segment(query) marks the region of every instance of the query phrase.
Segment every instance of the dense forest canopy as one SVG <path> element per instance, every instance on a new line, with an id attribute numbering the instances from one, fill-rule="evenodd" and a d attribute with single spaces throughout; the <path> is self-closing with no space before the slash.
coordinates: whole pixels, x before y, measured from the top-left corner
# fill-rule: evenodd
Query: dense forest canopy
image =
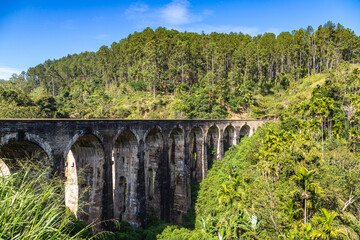
<path id="1" fill-rule="evenodd" d="M 18 76 L 14 75 L 9 82 L 0 84 L 3 101 L 27 108 L 27 114 L 17 108 L 16 114 L 3 113 L 3 117 L 66 117 L 89 118 L 103 117 L 126 118 L 227 118 L 230 114 L 252 118 L 261 117 L 265 115 L 251 110 L 262 104 L 260 98 L 278 89 L 286 89 L 293 83 L 299 84 L 300 79 L 337 69 L 342 62 L 356 63 L 360 61 L 360 39 L 353 31 L 339 24 L 335 25 L 330 21 L 314 30 L 311 26 L 290 32 L 283 32 L 278 35 L 267 33 L 255 36 L 238 33 L 225 34 L 221 33 L 201 34 L 159 28 L 155 30 L 147 28 L 141 32 L 136 32 L 108 47 L 103 45 L 97 52 L 87 52 L 70 55 L 57 60 L 50 60 L 29 69 Z M 155 108 L 160 114 L 152 113 Z"/>

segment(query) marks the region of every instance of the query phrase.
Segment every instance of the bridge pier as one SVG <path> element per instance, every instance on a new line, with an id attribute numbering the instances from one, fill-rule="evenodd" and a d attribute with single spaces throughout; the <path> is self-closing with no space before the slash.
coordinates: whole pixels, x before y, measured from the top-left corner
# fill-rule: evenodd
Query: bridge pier
<path id="1" fill-rule="evenodd" d="M 102 215 L 103 227 L 107 228 L 111 227 L 108 222 L 105 221 L 114 218 L 114 205 L 113 190 L 112 185 L 113 187 L 112 169 L 113 165 L 112 154 L 113 149 L 112 140 L 110 136 L 104 138 L 103 146 L 104 148 L 104 162 L 103 166 L 98 167 L 103 168 L 104 174 L 104 182 L 102 194 L 102 200 L 103 204 L 102 211 Z"/>

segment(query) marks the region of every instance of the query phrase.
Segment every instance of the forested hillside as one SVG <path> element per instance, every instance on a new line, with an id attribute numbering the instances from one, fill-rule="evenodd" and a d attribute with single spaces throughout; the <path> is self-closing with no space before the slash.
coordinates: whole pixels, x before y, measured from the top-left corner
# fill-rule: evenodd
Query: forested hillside
<path id="1" fill-rule="evenodd" d="M 181 32 L 159 28 L 155 30 L 148 28 L 140 33 L 136 32 L 109 47 L 103 46 L 96 52 L 88 52 L 70 55 L 56 60 L 50 60 L 29 69 L 18 76 L 14 75 L 11 80 L 0 85 L 0 113 L 2 117 L 61 117 L 84 118 L 207 118 L 260 118 L 268 114 L 264 106 L 264 97 L 271 95 L 275 92 L 288 89 L 292 84 L 300 84 L 302 79 L 337 70 L 342 62 L 354 63 L 359 62 L 360 38 L 351 30 L 328 21 L 324 26 L 319 26 L 315 31 L 312 27 L 281 33 L 277 36 L 272 33 L 253 36 L 238 33 L 222 34 L 218 33 L 204 34 Z"/>
<path id="2" fill-rule="evenodd" d="M 223 161 L 217 161 L 209 171 L 207 178 L 202 181 L 195 206 L 196 211 L 192 230 L 171 226 L 167 227 L 157 239 L 298 239 L 360 239 L 360 179 L 359 143 L 360 117 L 359 92 L 360 88 L 360 76 L 359 65 L 352 69 L 346 64 L 339 66 L 339 69 L 328 74 L 322 79 L 314 79 L 314 83 L 302 78 L 302 84 L 290 87 L 288 92 L 278 98 L 286 101 L 287 106 L 279 111 L 281 121 L 269 122 L 260 128 L 252 137 L 243 139 L 239 144 L 228 151 Z"/>

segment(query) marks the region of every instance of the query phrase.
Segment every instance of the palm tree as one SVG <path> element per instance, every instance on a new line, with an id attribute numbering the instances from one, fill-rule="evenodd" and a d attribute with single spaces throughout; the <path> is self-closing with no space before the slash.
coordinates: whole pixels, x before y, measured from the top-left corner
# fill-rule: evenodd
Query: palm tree
<path id="1" fill-rule="evenodd" d="M 345 229 L 339 228 L 335 228 L 337 227 L 333 226 L 333 221 L 337 215 L 337 213 L 333 211 L 334 212 L 328 212 L 327 209 L 323 208 L 321 210 L 322 216 L 318 216 L 313 218 L 313 220 L 319 224 L 320 224 L 320 229 L 318 230 L 312 230 L 310 236 L 314 239 L 328 240 L 333 239 L 340 239 L 343 235 L 345 238 L 346 234 L 346 233 Z"/>
<path id="2" fill-rule="evenodd" d="M 234 178 L 230 177 L 230 182 L 225 183 L 221 184 L 220 188 L 217 193 L 219 204 L 225 203 L 223 204 L 228 205 L 233 205 L 233 203 L 238 201 L 243 198 L 244 191 L 241 187 L 242 181 L 240 177 L 238 177 Z"/>
<path id="3" fill-rule="evenodd" d="M 316 172 L 316 170 L 312 170 L 310 171 L 308 170 L 304 167 L 299 167 L 296 171 L 295 175 L 294 175 L 290 178 L 295 181 L 302 189 L 303 191 L 301 195 L 304 200 L 304 224 L 308 223 L 307 222 L 307 210 L 308 200 L 311 196 L 311 192 L 310 191 L 316 192 L 320 189 L 319 188 L 317 184 L 313 182 L 313 176 Z"/>

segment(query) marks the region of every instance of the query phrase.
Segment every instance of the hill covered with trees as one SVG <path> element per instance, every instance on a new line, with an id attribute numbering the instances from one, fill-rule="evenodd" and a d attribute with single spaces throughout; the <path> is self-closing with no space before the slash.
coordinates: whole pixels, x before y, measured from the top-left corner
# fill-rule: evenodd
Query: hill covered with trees
<path id="1" fill-rule="evenodd" d="M 1 117 L 61 117 L 84 118 L 160 118 L 164 119 L 173 118 L 259 118 L 267 115 L 263 105 L 264 97 L 271 95 L 276 91 L 288 89 L 292 84 L 300 84 L 301 79 L 336 70 L 342 62 L 354 63 L 359 62 L 360 41 L 353 31 L 340 25 L 328 22 L 314 30 L 311 26 L 290 32 L 283 32 L 278 35 L 267 33 L 253 37 L 240 33 L 223 34 L 219 33 L 201 34 L 159 28 L 155 30 L 148 28 L 141 32 L 136 32 L 118 42 L 114 42 L 110 47 L 103 46 L 96 52 L 87 52 L 71 55 L 55 60 L 50 60 L 29 69 L 18 76 L 14 75 L 9 82 L 0 84 L 0 93 L 1 97 L 0 110 Z"/>
<path id="2" fill-rule="evenodd" d="M 252 137 L 241 140 L 240 144 L 230 149 L 223 160 L 216 162 L 210 170 L 206 179 L 201 183 L 195 207 L 194 230 L 170 226 L 164 230 L 158 239 L 360 239 L 359 213 L 360 207 L 360 171 L 359 151 L 360 109 L 358 105 L 360 80 L 360 72 L 358 68 L 351 70 L 339 67 L 338 71 L 326 75 L 325 79 L 317 81 L 313 84 L 306 79 L 299 86 L 295 85 L 289 89 L 290 96 L 281 96 L 288 101 L 288 107 L 280 111 L 281 121 L 268 123 L 260 128 Z"/>

